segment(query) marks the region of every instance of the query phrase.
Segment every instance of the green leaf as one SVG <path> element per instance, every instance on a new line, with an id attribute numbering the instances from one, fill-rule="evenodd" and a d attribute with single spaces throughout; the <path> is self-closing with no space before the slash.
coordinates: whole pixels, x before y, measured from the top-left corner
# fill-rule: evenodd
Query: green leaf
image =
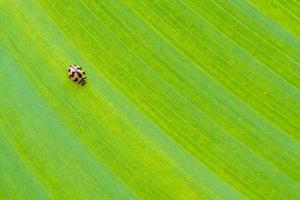
<path id="1" fill-rule="evenodd" d="M 219 0 L 154 0 L 150 1 L 122 0 L 63 0 L 59 1 L 39 0 L 2 0 L 0 4 L 0 92 L 0 199 L 188 199 L 300 199 L 300 5 L 299 1 Z M 69 64 L 78 64 L 87 72 L 87 84 L 83 87 L 68 79 L 67 70 Z"/>

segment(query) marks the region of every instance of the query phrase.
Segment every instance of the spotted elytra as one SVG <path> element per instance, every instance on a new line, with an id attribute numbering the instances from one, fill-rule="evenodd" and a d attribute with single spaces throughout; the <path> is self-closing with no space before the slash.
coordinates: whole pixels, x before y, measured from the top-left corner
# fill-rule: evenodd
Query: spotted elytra
<path id="1" fill-rule="evenodd" d="M 70 79 L 79 84 L 83 86 L 87 83 L 86 80 L 86 74 L 84 70 L 79 66 L 74 64 L 75 65 L 70 65 L 68 69 L 68 75 L 69 79 Z"/>

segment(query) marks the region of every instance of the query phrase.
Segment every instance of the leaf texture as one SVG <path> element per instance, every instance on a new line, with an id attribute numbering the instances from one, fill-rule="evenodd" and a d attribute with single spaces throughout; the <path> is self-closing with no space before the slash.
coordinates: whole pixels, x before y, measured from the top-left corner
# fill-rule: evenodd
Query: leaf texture
<path id="1" fill-rule="evenodd" d="M 287 1 L 279 0 L 266 1 L 252 0 L 154 0 L 150 1 L 120 0 L 63 0 L 59 1 L 43 0 L 2 0 L 0 4 L 0 81 L 0 199 L 7 199 L 231 199 L 300 199 L 300 3 L 296 0 Z M 68 64 L 77 64 L 83 67 L 87 74 L 87 84 L 83 87 L 74 83 L 67 78 Z"/>

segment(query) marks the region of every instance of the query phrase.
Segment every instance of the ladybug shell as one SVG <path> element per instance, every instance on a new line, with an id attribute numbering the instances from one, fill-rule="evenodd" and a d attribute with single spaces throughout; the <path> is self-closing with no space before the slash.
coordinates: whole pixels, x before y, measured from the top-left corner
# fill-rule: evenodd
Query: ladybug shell
<path id="1" fill-rule="evenodd" d="M 68 75 L 69 79 L 73 80 L 73 81 L 78 83 L 79 84 L 83 85 L 86 84 L 86 79 L 85 81 L 86 77 L 85 72 L 80 66 L 76 65 L 70 65 L 68 71 Z"/>

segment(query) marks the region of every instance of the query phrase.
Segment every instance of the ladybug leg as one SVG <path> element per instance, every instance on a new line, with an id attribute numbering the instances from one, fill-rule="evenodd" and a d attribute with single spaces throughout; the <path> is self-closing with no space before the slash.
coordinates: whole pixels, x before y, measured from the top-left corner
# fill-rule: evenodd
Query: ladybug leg
<path id="1" fill-rule="evenodd" d="M 86 84 L 86 80 L 85 79 L 87 78 L 82 78 L 79 83 L 80 84 L 83 86 Z"/>

